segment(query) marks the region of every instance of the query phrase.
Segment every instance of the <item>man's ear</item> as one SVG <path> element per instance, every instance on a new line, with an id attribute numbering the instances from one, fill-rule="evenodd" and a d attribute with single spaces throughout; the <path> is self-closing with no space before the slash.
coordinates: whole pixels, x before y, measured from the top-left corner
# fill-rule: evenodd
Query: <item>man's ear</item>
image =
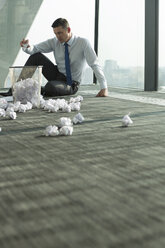
<path id="1" fill-rule="evenodd" d="M 68 33 L 70 33 L 71 32 L 71 28 L 70 27 L 66 28 L 68 29 Z"/>

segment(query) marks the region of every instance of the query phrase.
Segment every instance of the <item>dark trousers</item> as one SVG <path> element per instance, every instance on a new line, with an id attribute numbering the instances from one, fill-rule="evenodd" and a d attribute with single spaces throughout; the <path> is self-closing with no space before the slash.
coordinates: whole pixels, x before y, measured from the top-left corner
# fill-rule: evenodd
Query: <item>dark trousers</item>
<path id="1" fill-rule="evenodd" d="M 74 81 L 73 82 L 71 86 L 66 84 L 66 76 L 58 71 L 58 70 L 57 66 L 52 63 L 47 57 L 40 53 L 36 53 L 30 56 L 25 64 L 25 66 L 36 66 L 43 65 L 42 72 L 44 76 L 48 81 L 44 88 L 43 86 L 41 92 L 41 94 L 42 94 L 46 96 L 56 96 L 71 95 L 75 94 L 78 90 L 79 83 Z"/>

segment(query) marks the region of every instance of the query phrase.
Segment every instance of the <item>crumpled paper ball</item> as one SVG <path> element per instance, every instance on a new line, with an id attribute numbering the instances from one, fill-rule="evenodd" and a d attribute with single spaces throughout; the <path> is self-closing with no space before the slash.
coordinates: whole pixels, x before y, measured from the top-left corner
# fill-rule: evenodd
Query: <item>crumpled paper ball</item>
<path id="1" fill-rule="evenodd" d="M 61 117 L 60 120 L 60 124 L 59 125 L 60 127 L 67 126 L 71 126 L 72 124 L 72 122 L 70 118 L 65 117 Z"/>
<path id="2" fill-rule="evenodd" d="M 0 99 L 0 108 L 5 109 L 7 108 L 8 104 L 9 103 L 5 100 L 7 99 Z"/>
<path id="3" fill-rule="evenodd" d="M 80 113 L 79 113 L 73 117 L 73 122 L 74 124 L 81 123 L 84 121 L 84 118 L 82 114 Z"/>
<path id="4" fill-rule="evenodd" d="M 63 110 L 62 109 L 69 103 L 64 99 L 58 99 L 57 98 L 56 103 L 59 107 L 59 109 Z"/>
<path id="5" fill-rule="evenodd" d="M 45 136 L 55 136 L 59 135 L 58 127 L 54 125 L 54 126 L 51 125 L 47 127 L 46 128 L 44 132 Z"/>
<path id="6" fill-rule="evenodd" d="M 31 102 L 28 102 L 25 104 L 26 110 L 31 110 L 33 106 Z"/>
<path id="7" fill-rule="evenodd" d="M 23 113 L 25 113 L 27 109 L 26 110 L 26 105 L 24 104 L 20 104 L 18 110 L 18 112 Z"/>
<path id="8" fill-rule="evenodd" d="M 49 105 L 51 106 L 47 106 L 49 107 L 48 111 L 51 112 L 56 112 L 60 109 L 59 108 L 58 106 Z"/>
<path id="9" fill-rule="evenodd" d="M 71 110 L 75 111 L 79 111 L 80 109 L 81 103 L 79 102 L 71 102 L 70 104 Z"/>
<path id="10" fill-rule="evenodd" d="M 79 95 L 80 96 L 75 97 L 71 97 L 69 101 L 70 103 L 73 102 L 79 102 L 83 101 L 83 97 Z"/>
<path id="11" fill-rule="evenodd" d="M 59 110 L 59 106 L 56 104 L 55 100 L 49 99 L 50 100 L 46 100 L 43 106 L 44 110 L 48 110 L 50 112 L 57 112 Z"/>
<path id="12" fill-rule="evenodd" d="M 17 116 L 16 112 L 12 111 L 8 113 L 8 115 L 12 120 L 13 118 L 13 120 L 17 118 Z"/>
<path id="13" fill-rule="evenodd" d="M 6 110 L 6 114 L 9 112 L 14 112 L 14 107 L 12 106 L 8 106 Z"/>
<path id="14" fill-rule="evenodd" d="M 130 113 L 128 114 L 123 117 L 122 121 L 122 125 L 123 127 L 127 127 L 131 124 L 133 124 L 133 122 L 130 117 L 129 115 L 130 115 Z"/>
<path id="15" fill-rule="evenodd" d="M 43 101 L 41 102 L 42 106 L 43 109 L 44 107 L 44 110 L 48 110 L 50 112 L 57 112 L 59 109 L 59 107 L 57 103 L 56 104 L 56 100 L 50 99 L 46 100 L 44 103 Z"/>
<path id="16" fill-rule="evenodd" d="M 0 109 L 0 117 L 5 117 L 6 116 L 6 112 L 5 109 L 1 108 Z"/>
<path id="17" fill-rule="evenodd" d="M 64 135 L 67 136 L 72 135 L 73 131 L 73 127 L 71 126 L 62 126 L 59 131 L 60 133 L 60 135 Z"/>
<path id="18" fill-rule="evenodd" d="M 71 107 L 67 102 L 63 105 L 62 110 L 64 112 L 71 112 Z"/>
<path id="19" fill-rule="evenodd" d="M 14 112 L 14 108 L 12 106 L 11 104 L 11 106 L 7 108 L 6 113 L 6 117 L 10 117 L 9 118 L 14 120 L 15 118 L 16 120 L 17 116 L 16 112 Z"/>

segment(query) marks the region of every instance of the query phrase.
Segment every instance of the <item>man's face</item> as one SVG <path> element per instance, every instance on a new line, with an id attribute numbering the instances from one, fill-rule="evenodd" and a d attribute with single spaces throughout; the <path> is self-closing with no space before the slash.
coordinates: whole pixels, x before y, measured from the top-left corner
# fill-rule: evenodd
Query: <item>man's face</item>
<path id="1" fill-rule="evenodd" d="M 57 38 L 61 43 L 66 42 L 70 39 L 71 35 L 69 26 L 67 29 L 64 29 L 64 28 L 60 26 L 58 27 L 53 28 L 53 30 Z"/>

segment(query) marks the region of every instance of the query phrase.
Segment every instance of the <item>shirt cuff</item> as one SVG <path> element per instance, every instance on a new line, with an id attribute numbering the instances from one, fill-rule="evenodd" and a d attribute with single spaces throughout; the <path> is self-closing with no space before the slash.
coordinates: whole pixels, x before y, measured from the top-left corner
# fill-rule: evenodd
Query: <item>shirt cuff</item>
<path id="1" fill-rule="evenodd" d="M 33 50 L 33 46 L 31 46 L 27 48 L 23 47 L 22 48 L 23 51 L 29 54 L 31 54 L 32 50 Z"/>
<path id="2" fill-rule="evenodd" d="M 105 81 L 100 83 L 100 88 L 102 89 L 109 88 L 107 86 L 107 82 Z"/>

